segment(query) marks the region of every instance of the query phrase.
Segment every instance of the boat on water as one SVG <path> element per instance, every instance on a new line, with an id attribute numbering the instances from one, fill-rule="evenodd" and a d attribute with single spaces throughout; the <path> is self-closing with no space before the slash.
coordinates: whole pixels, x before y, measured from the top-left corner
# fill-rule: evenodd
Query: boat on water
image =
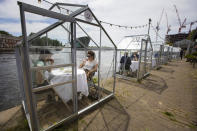
<path id="1" fill-rule="evenodd" d="M 86 36 L 82 36 L 84 37 L 80 37 L 76 39 L 76 46 L 77 48 L 81 48 L 88 47 L 90 42 L 90 38 Z"/>

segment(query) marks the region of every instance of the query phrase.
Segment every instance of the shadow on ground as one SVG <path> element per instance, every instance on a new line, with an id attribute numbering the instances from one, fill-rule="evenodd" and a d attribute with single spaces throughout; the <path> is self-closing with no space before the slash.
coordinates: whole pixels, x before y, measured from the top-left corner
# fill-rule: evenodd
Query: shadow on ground
<path id="1" fill-rule="evenodd" d="M 79 126 L 79 130 L 87 131 L 91 130 L 95 130 L 110 131 L 117 130 L 126 131 L 128 128 L 128 126 L 130 118 L 128 114 L 123 107 L 116 98 L 114 98 L 103 105 L 95 112 L 94 113 L 93 117 L 86 119 L 83 120 L 85 121 L 80 121 L 79 119 L 79 124 L 84 123 L 82 122 L 86 121 L 86 124 L 85 122 L 83 127 Z"/>
<path id="2" fill-rule="evenodd" d="M 112 131 L 116 130 L 127 131 L 130 119 L 130 117 L 129 115 L 120 103 L 116 98 L 114 98 L 109 101 L 98 107 L 97 110 L 93 110 L 81 116 L 77 121 L 74 122 L 72 122 L 76 124 L 64 125 L 63 125 L 53 130 L 55 130 L 56 131 L 63 130 L 67 130 L 86 131 L 91 131 L 95 130 L 100 131 Z"/>
<path id="3" fill-rule="evenodd" d="M 149 91 L 154 91 L 155 93 L 162 94 L 162 92 L 168 88 L 166 81 L 161 77 L 156 75 L 151 74 L 151 75 L 142 81 L 140 85 L 139 83 L 139 87 L 143 88 L 144 89 L 151 90 Z"/>
<path id="4" fill-rule="evenodd" d="M 180 65 L 173 63 L 168 63 L 167 66 L 178 67 Z"/>
<path id="5" fill-rule="evenodd" d="M 127 131 L 128 129 L 130 118 L 129 114 L 128 114 L 124 108 L 116 98 L 113 98 L 107 102 L 102 104 L 98 107 L 93 110 L 90 111 L 79 117 L 78 120 L 72 121 L 69 123 L 61 125 L 53 130 L 54 131 L 92 131 L 94 130 L 99 131 L 97 130 L 104 131 L 112 131 L 116 130 Z M 25 131 L 29 131 L 29 128 L 23 112 L 23 109 L 22 108 L 12 116 L 15 116 L 9 120 L 6 124 L 6 126 L 3 126 L 3 130 L 16 131 L 16 130 Z M 12 126 L 13 122 L 15 122 L 14 126 L 13 124 Z"/>
<path id="6" fill-rule="evenodd" d="M 175 72 L 173 69 L 168 68 L 164 67 L 166 68 L 162 68 L 159 70 L 157 71 L 160 72 L 171 73 L 171 74 Z"/>
<path id="7" fill-rule="evenodd" d="M 150 74 L 150 75 L 141 81 L 140 82 L 140 83 L 130 81 L 126 80 L 122 80 L 120 79 L 119 81 L 123 82 L 129 85 L 131 85 L 142 88 L 148 90 L 152 91 L 159 94 L 163 94 L 161 93 L 168 88 L 166 81 L 161 77 L 153 74 Z M 173 79 L 172 77 L 171 79 Z"/>

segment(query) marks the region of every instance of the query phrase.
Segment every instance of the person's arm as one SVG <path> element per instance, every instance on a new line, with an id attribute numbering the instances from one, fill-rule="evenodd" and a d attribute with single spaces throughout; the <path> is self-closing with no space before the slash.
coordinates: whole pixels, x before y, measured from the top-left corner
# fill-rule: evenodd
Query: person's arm
<path id="1" fill-rule="evenodd" d="M 82 68 L 85 64 L 86 61 L 84 61 L 80 64 L 79 68 Z"/>
<path id="2" fill-rule="evenodd" d="M 55 61 L 51 58 L 48 58 L 46 61 L 46 62 L 50 62 L 51 66 L 54 62 Z"/>
<path id="3" fill-rule="evenodd" d="M 97 71 L 98 65 L 99 64 L 96 64 L 93 69 L 89 71 L 90 73 L 95 72 Z"/>
<path id="4" fill-rule="evenodd" d="M 98 65 L 97 63 L 93 68 L 91 71 L 90 69 L 87 75 L 88 76 L 92 73 L 97 71 Z"/>
<path id="5" fill-rule="evenodd" d="M 48 58 L 45 62 L 48 64 L 46 65 L 53 65 L 54 64 L 54 60 L 52 58 Z M 51 72 L 52 68 L 51 68 L 46 71 Z"/>

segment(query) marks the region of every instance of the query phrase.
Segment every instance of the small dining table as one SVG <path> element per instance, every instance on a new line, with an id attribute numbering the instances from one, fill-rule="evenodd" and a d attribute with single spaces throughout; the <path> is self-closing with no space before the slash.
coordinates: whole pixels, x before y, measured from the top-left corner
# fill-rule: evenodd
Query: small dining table
<path id="1" fill-rule="evenodd" d="M 131 61 L 131 63 L 130 68 L 132 72 L 134 72 L 138 70 L 139 66 L 139 61 Z"/>
<path id="2" fill-rule="evenodd" d="M 72 69 L 70 68 L 59 68 L 52 70 L 51 73 L 53 76 L 51 80 L 50 79 L 50 84 L 55 84 L 64 82 L 73 80 L 72 79 Z M 88 96 L 89 94 L 89 92 L 88 87 L 86 74 L 84 70 L 78 68 L 77 71 L 77 92 L 81 92 L 83 95 Z M 65 103 L 67 102 L 73 98 L 72 87 L 72 83 L 68 83 L 70 84 L 65 84 L 60 86 L 54 87 L 53 88 L 54 90 L 57 94 Z"/>

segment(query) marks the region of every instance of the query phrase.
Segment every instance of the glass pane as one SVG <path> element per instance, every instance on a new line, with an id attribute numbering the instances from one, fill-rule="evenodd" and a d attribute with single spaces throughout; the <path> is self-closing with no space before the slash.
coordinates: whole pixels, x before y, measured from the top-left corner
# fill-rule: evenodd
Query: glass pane
<path id="1" fill-rule="evenodd" d="M 27 36 L 34 35 L 32 34 L 36 33 L 41 30 L 47 27 L 52 24 L 53 24 L 58 21 L 57 19 L 49 18 L 50 17 L 41 16 L 36 14 L 25 12 L 26 26 L 26 28 Z"/>
<path id="2" fill-rule="evenodd" d="M 80 110 L 84 109 L 92 104 L 105 97 L 111 92 L 113 91 L 112 88 L 112 84 L 107 83 L 110 81 L 113 81 L 112 76 L 112 70 L 115 70 L 114 69 L 111 65 L 111 61 L 113 66 L 114 64 L 112 60 L 116 60 L 112 57 L 114 57 L 114 52 L 112 47 L 114 47 L 106 37 L 104 33 L 101 37 L 101 40 L 105 40 L 106 44 L 102 41 L 100 43 L 100 29 L 99 27 L 90 25 L 79 22 L 78 23 L 76 27 L 76 32 L 77 42 L 76 40 L 77 48 L 77 67 L 82 67 L 78 69 L 77 76 L 79 85 L 80 86 L 76 88 L 80 88 L 83 90 L 78 90 L 78 110 Z M 99 49 L 101 46 L 101 57 L 99 54 Z M 85 89 L 88 92 L 84 92 Z M 100 72 L 100 78 L 99 75 L 99 70 Z M 98 57 L 100 56 L 101 58 Z M 98 63 L 98 68 L 97 66 Z"/>
<path id="3" fill-rule="evenodd" d="M 102 92 L 103 96 L 104 96 L 110 93 L 111 92 L 113 92 L 113 86 L 114 82 L 113 75 L 115 68 L 114 70 L 115 64 L 115 51 L 114 46 L 110 39 L 108 37 L 102 29 L 101 34 L 101 48 L 102 46 L 101 55 L 101 60 L 100 62 L 101 66 L 100 64 L 101 72 L 100 70 L 101 76 L 101 83 L 100 81 L 101 85 L 100 85 L 102 88 Z"/>
<path id="4" fill-rule="evenodd" d="M 78 104 L 78 110 L 81 110 L 89 106 L 98 100 L 98 90 L 97 92 L 98 84 L 98 69 L 94 70 L 94 69 L 98 63 L 98 50 L 88 50 L 78 49 L 77 52 L 77 86 Z M 94 52 L 95 55 L 94 58 L 95 59 L 91 61 L 90 59 L 93 59 L 93 57 L 91 56 L 90 56 L 89 52 Z"/>
<path id="5" fill-rule="evenodd" d="M 161 63 L 164 64 L 164 45 L 161 45 Z"/>
<path id="6" fill-rule="evenodd" d="M 39 90 L 40 87 L 44 87 L 51 86 L 55 84 L 62 84 L 58 86 L 53 86 L 53 87 L 49 89 L 36 92 L 35 95 L 37 105 L 37 109 L 38 117 L 40 122 L 41 128 L 45 129 L 66 117 L 67 117 L 73 113 L 73 100 L 72 102 L 73 96 L 72 83 L 67 84 L 63 84 L 64 82 L 68 82 L 72 81 L 72 68 L 70 67 L 66 67 L 62 66 L 64 67 L 55 68 L 51 68 L 44 70 L 32 70 L 32 85 L 34 89 Z M 60 65 L 66 59 L 67 63 L 71 63 L 71 53 L 69 48 L 63 48 L 62 50 L 53 52 L 55 54 L 47 54 L 50 50 L 46 48 L 46 50 L 41 50 L 40 54 L 35 55 L 38 55 L 38 59 L 32 62 L 34 62 L 33 68 L 40 68 L 46 66 Z M 34 58 L 35 54 L 32 53 L 30 58 Z M 45 51 L 45 55 L 41 53 Z"/>
<path id="7" fill-rule="evenodd" d="M 73 114 L 73 107 L 74 109 L 73 100 L 72 75 L 72 65 L 67 66 L 66 64 L 72 64 L 71 56 L 72 57 L 70 45 L 69 28 L 70 23 L 65 23 L 63 28 L 61 25 L 38 37 L 29 42 L 29 54 L 31 70 L 32 86 L 35 93 L 36 111 L 38 115 L 38 118 L 41 130 L 46 129 L 65 118 Z M 43 90 L 41 88 L 47 88 Z"/>
<path id="8" fill-rule="evenodd" d="M 137 78 L 137 73 L 139 66 L 139 56 L 140 52 L 134 49 L 135 50 L 119 51 L 117 53 L 117 68 L 116 72 L 118 72 L 115 74 L 123 75 L 120 77 L 127 77 L 128 79 L 131 78 Z M 126 57 L 126 53 L 128 53 L 128 57 Z M 131 61 L 129 64 L 129 60 Z M 129 67 L 129 71 L 128 69 Z"/>
<path id="9" fill-rule="evenodd" d="M 57 86 L 53 86 L 53 87 L 46 90 L 37 91 L 35 94 L 36 105 L 36 109 L 38 116 L 38 121 L 39 119 L 41 129 L 46 129 L 54 124 L 71 115 L 72 115 L 73 111 L 73 98 L 72 83 L 68 83 L 70 84 L 64 84 Z M 35 70 L 37 86 L 33 88 L 39 90 L 39 87 L 45 87 L 50 85 L 59 84 L 64 82 L 68 82 L 72 80 L 72 69 L 67 67 L 62 67 L 60 68 L 48 70 L 36 71 Z"/>
<path id="10" fill-rule="evenodd" d="M 30 63 L 31 67 L 37 66 L 36 65 L 39 60 L 45 61 L 44 65 L 46 66 L 49 65 L 54 65 L 67 64 L 71 64 L 71 49 L 68 47 L 70 47 L 69 36 L 68 32 L 64 30 L 65 29 L 60 26 L 58 26 L 58 27 L 48 32 L 41 36 L 40 36 L 29 43 L 30 45 Z"/>
<path id="11" fill-rule="evenodd" d="M 92 48 L 98 48 L 100 41 L 100 28 L 91 25 L 78 22 L 76 28 L 77 28 L 76 32 L 77 42 L 77 47 L 83 47 L 84 49 L 84 45 L 87 49 L 87 47 Z"/>

